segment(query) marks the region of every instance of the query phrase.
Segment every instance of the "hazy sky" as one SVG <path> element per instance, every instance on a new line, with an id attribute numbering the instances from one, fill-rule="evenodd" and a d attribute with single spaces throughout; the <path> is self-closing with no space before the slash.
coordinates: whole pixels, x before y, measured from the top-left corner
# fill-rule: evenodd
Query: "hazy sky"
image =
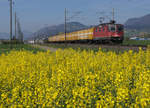
<path id="1" fill-rule="evenodd" d="M 75 16 L 75 17 L 70 19 L 69 21 L 78 21 L 84 24 L 89 25 L 98 24 L 99 22 L 99 17 L 104 16 L 111 16 L 112 8 L 115 8 L 115 19 L 116 19 L 118 23 L 123 23 L 129 18 L 142 16 L 148 14 L 150 14 L 150 0 L 12 0 L 15 2 L 14 7 L 13 9 L 16 10 L 17 14 L 20 19 L 21 25 L 23 29 L 23 30 L 28 31 L 34 32 L 41 28 L 45 26 L 53 25 L 57 24 L 64 23 L 64 8 L 67 8 L 68 12 L 67 11 L 68 17 Z M 0 32 L 9 32 L 9 4 L 8 0 L 0 0 Z"/>

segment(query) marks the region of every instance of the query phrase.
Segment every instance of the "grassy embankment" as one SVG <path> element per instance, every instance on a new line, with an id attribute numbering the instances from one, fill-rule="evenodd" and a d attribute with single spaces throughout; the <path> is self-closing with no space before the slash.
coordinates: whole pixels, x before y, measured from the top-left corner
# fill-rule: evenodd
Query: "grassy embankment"
<path id="1" fill-rule="evenodd" d="M 129 45 L 142 46 L 146 46 L 150 45 L 150 40 L 125 40 L 122 45 Z"/>
<path id="2" fill-rule="evenodd" d="M 32 46 L 25 44 L 10 44 L 12 45 L 8 44 L 0 44 L 0 54 L 10 52 L 12 50 L 18 50 L 16 51 L 24 50 L 33 51 L 31 52 L 35 53 L 39 51 L 45 51 L 43 49 L 35 48 L 32 47 Z"/>

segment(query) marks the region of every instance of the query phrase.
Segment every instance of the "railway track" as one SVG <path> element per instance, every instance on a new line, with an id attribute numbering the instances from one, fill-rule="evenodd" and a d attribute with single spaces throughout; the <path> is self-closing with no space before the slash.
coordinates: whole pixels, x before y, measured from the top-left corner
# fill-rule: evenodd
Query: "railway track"
<path id="1" fill-rule="evenodd" d="M 100 48 L 104 49 L 102 48 L 109 49 L 113 49 L 116 50 L 114 49 L 119 50 L 131 50 L 138 51 L 140 47 L 144 50 L 148 49 L 147 48 L 147 46 L 137 45 L 128 45 L 114 44 L 94 44 L 80 43 L 74 44 L 76 43 L 48 43 L 50 44 L 45 44 L 46 46 L 50 46 L 60 48 L 70 48 L 68 47 L 75 48 L 91 48 L 89 49 L 96 48 Z"/>

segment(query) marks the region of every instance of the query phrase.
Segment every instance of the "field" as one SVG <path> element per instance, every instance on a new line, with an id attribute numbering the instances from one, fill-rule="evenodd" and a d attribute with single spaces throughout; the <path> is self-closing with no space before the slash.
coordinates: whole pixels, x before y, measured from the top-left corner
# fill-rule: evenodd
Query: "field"
<path id="1" fill-rule="evenodd" d="M 0 44 L 0 54 L 4 53 L 8 53 L 9 52 L 12 50 L 19 50 L 17 51 L 22 50 L 26 50 L 34 52 L 34 53 L 40 51 L 45 51 L 43 50 L 38 48 L 34 48 L 29 45 L 25 44 L 10 44 L 12 45 L 8 44 Z"/>
<path id="2" fill-rule="evenodd" d="M 150 40 L 125 40 L 123 43 L 123 45 L 129 45 L 132 46 L 130 45 L 141 46 L 145 46 L 150 45 Z"/>
<path id="3" fill-rule="evenodd" d="M 36 107 L 63 108 L 61 107 L 68 108 L 76 107 L 83 108 L 101 108 L 105 107 L 110 108 L 139 108 L 150 107 L 150 47 L 145 51 L 140 49 L 139 52 L 134 52 L 131 50 L 119 54 L 109 51 L 104 53 L 101 49 L 95 52 L 91 50 L 80 50 L 66 49 L 62 50 L 60 49 L 55 52 L 48 51 L 46 52 L 39 52 L 35 53 L 26 50 L 22 51 L 18 51 L 14 50 L 6 54 L 1 54 L 0 59 L 0 107 L 27 107 L 31 108 Z"/>

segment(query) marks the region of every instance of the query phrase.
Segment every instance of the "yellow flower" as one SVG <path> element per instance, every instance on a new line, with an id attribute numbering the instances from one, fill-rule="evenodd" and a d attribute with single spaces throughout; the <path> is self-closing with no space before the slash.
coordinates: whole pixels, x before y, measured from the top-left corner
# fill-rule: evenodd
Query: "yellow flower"
<path id="1" fill-rule="evenodd" d="M 131 50 L 123 53 L 117 54 L 113 52 L 103 52 L 100 48 L 98 52 L 88 51 L 75 50 L 71 49 L 67 49 L 63 50 L 60 49 L 55 52 L 39 52 L 35 54 L 31 52 L 27 51 L 12 51 L 9 53 L 0 55 L 0 107 L 30 107 L 53 107 L 51 108 L 60 107 L 66 107 L 70 108 L 83 107 L 83 108 L 88 107 L 106 108 L 119 107 L 149 107 L 150 103 L 150 53 L 149 49 L 143 52 L 141 48 L 139 52 L 134 52 Z"/>

